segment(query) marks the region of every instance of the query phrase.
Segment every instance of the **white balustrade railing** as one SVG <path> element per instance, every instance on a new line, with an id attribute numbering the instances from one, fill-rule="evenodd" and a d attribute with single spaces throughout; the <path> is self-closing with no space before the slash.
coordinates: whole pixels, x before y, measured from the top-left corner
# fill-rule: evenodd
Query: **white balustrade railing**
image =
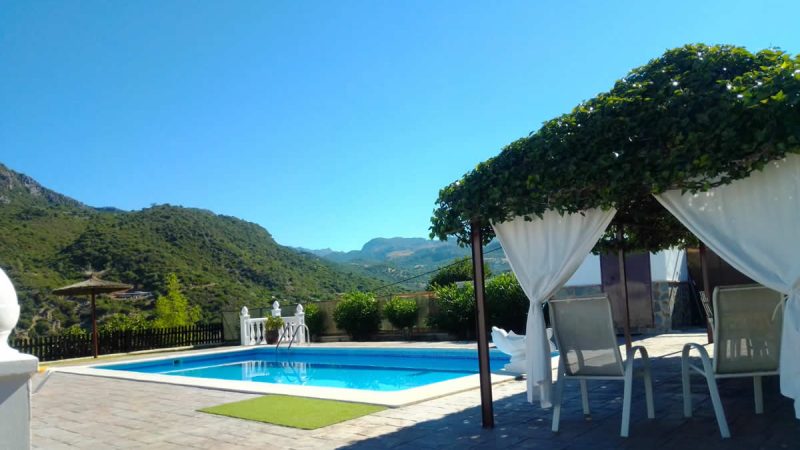
<path id="1" fill-rule="evenodd" d="M 247 320 L 245 324 L 248 340 L 241 345 L 248 345 L 267 344 L 267 333 L 266 318 L 253 318 Z"/>
<path id="2" fill-rule="evenodd" d="M 307 335 L 307 328 L 305 324 L 305 314 L 302 305 L 297 305 L 296 311 L 294 316 L 290 316 L 282 317 L 279 304 L 277 301 L 273 303 L 272 316 L 282 318 L 283 322 L 283 326 L 278 330 L 278 343 L 294 344 L 309 343 L 310 336 Z M 267 318 L 250 318 L 247 306 L 242 308 L 240 315 L 241 345 L 245 346 L 267 344 Z"/>

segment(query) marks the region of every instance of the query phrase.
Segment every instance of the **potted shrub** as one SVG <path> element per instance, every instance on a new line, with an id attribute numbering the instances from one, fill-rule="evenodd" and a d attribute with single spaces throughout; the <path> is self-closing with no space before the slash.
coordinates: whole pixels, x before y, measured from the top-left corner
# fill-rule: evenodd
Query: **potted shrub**
<path id="1" fill-rule="evenodd" d="M 272 344 L 276 343 L 279 335 L 279 330 L 283 327 L 284 323 L 283 318 L 279 317 L 270 316 L 266 318 L 267 342 L 268 344 Z"/>

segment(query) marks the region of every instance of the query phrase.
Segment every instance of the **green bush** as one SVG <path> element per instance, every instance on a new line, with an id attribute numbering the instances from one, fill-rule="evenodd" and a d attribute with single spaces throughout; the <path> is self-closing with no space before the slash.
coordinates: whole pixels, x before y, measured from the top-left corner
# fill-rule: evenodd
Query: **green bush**
<path id="1" fill-rule="evenodd" d="M 485 286 L 487 317 L 487 329 L 496 326 L 522 334 L 525 332 L 529 302 L 527 298 L 513 273 L 504 273 L 487 281 Z M 429 321 L 431 326 L 455 335 L 462 339 L 474 339 L 476 330 L 476 311 L 473 288 L 471 284 L 460 287 L 453 284 L 446 286 L 437 286 L 433 288 L 437 299 L 438 311 L 432 315 Z"/>
<path id="2" fill-rule="evenodd" d="M 394 297 L 385 304 L 384 309 L 385 316 L 394 327 L 403 330 L 407 329 L 410 330 L 416 324 L 418 316 L 419 308 L 416 301 L 412 299 L 406 299 Z"/>
<path id="3" fill-rule="evenodd" d="M 134 313 L 128 314 L 116 313 L 105 318 L 102 323 L 98 326 L 98 331 L 103 332 L 136 331 L 152 328 L 153 322 L 148 320 L 140 313 Z"/>
<path id="4" fill-rule="evenodd" d="M 380 328 L 380 311 L 378 303 L 373 295 L 361 292 L 354 291 L 344 295 L 334 309 L 333 317 L 337 327 L 346 331 L 353 339 L 360 340 L 367 339 Z"/>
<path id="5" fill-rule="evenodd" d="M 486 295 L 487 310 L 489 317 L 487 327 L 495 326 L 521 334 L 525 333 L 529 301 L 513 273 L 509 272 L 498 275 L 487 281 L 485 289 Z"/>
<path id="6" fill-rule="evenodd" d="M 82 337 L 90 336 L 90 332 L 85 330 L 78 324 L 74 324 L 69 327 L 64 329 L 60 334 L 62 336 L 77 337 L 75 338 Z"/>
<path id="7" fill-rule="evenodd" d="M 473 339 L 475 335 L 475 308 L 472 285 L 468 284 L 460 287 L 453 284 L 442 286 L 434 286 L 434 292 L 437 300 L 436 302 L 438 309 L 429 319 L 430 325 L 436 328 L 455 335 L 462 339 Z"/>
<path id="8" fill-rule="evenodd" d="M 317 304 L 310 303 L 305 306 L 305 322 L 308 327 L 312 340 L 318 340 L 324 331 L 325 325 L 325 311 L 321 310 Z"/>

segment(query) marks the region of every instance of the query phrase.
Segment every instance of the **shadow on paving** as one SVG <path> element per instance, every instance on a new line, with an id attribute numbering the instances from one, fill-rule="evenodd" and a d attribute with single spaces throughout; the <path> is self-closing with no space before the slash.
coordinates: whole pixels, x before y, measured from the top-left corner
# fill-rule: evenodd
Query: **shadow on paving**
<path id="1" fill-rule="evenodd" d="M 437 448 L 506 448 L 512 446 L 523 448 L 562 449 L 787 449 L 800 448 L 800 421 L 795 419 L 791 400 L 779 394 L 778 377 L 764 377 L 765 413 L 757 416 L 754 411 L 752 378 L 720 380 L 719 387 L 732 435 L 731 439 L 724 440 L 720 437 L 704 378 L 692 375 L 693 418 L 683 418 L 679 357 L 652 359 L 653 366 L 656 419 L 646 419 L 643 383 L 641 377 L 634 380 L 630 435 L 628 439 L 620 438 L 623 382 L 589 381 L 590 418 L 585 419 L 582 412 L 578 381 L 569 382 L 566 386 L 559 433 L 551 433 L 551 411 L 527 403 L 524 393 L 494 401 L 495 429 L 482 430 L 480 407 L 476 406 L 454 414 L 409 426 L 395 432 L 355 443 L 345 448 L 352 449 L 400 448 L 414 449 Z"/>

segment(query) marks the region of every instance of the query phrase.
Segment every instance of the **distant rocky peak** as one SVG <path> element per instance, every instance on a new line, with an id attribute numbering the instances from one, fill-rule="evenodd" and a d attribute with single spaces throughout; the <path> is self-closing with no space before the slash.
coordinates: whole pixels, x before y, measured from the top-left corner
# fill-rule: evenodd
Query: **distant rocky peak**
<path id="1" fill-rule="evenodd" d="M 85 205 L 69 197 L 60 194 L 44 187 L 31 177 L 14 171 L 0 163 L 0 204 L 9 204 L 15 201 L 26 203 L 26 201 L 41 201 L 51 205 L 63 205 L 81 208 L 86 208 Z"/>
<path id="2" fill-rule="evenodd" d="M 392 238 L 374 238 L 363 245 L 361 252 L 373 254 L 381 254 L 385 255 L 398 251 L 409 252 L 413 253 L 414 251 L 426 248 L 435 247 L 442 245 L 439 241 L 433 241 L 422 238 L 413 238 L 396 237 Z"/>

